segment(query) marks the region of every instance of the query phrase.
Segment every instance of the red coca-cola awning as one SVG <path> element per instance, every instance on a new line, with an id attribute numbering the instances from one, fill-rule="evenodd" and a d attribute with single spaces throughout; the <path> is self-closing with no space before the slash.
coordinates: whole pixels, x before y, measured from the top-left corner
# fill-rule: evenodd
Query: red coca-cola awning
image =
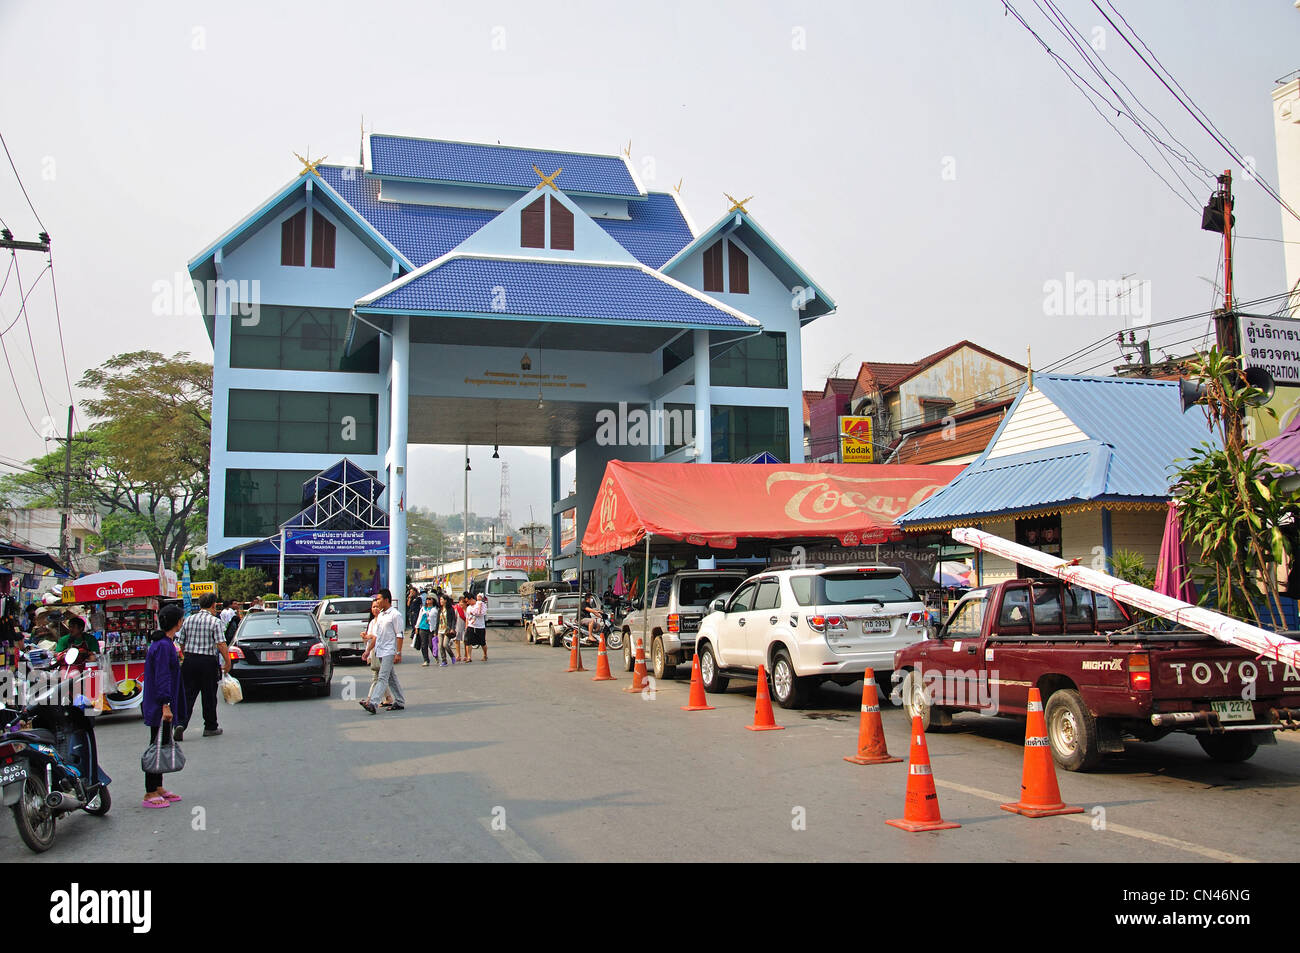
<path id="1" fill-rule="evenodd" d="M 582 543 L 584 553 L 595 555 L 633 547 L 650 532 L 657 538 L 720 549 L 736 549 L 738 538 L 804 539 L 832 537 L 847 545 L 882 543 L 901 538 L 895 519 L 951 481 L 965 467 L 932 465 L 792 464 L 769 465 L 638 463 L 615 461 L 608 463 Z"/>

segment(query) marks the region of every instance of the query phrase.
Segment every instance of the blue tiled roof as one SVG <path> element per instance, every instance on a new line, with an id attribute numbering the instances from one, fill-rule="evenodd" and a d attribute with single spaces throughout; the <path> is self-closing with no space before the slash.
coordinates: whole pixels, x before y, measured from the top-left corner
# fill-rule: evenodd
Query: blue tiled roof
<path id="1" fill-rule="evenodd" d="M 1199 407 L 1182 414 L 1177 382 L 1121 378 L 1094 378 L 1035 374 L 1034 385 L 1065 414 L 1088 439 L 1058 446 L 997 457 L 988 457 L 1027 391 L 1023 389 L 985 452 L 948 485 L 898 519 L 900 526 L 940 523 L 1026 511 L 1095 500 L 1157 500 L 1167 498 L 1180 458 L 1187 458 L 1193 448 L 1204 442 L 1216 443 Z"/>
<path id="2" fill-rule="evenodd" d="M 462 209 L 383 201 L 379 200 L 380 180 L 363 174 L 359 169 L 322 165 L 317 172 L 351 207 L 417 268 L 452 250 L 500 213 L 492 210 Z M 595 218 L 600 226 L 642 263 L 657 269 L 692 240 L 691 232 L 673 196 L 663 193 L 649 193 L 645 202 L 629 202 L 630 221 Z"/>
<path id="3" fill-rule="evenodd" d="M 623 159 L 618 156 L 600 156 L 479 144 L 378 135 L 370 136 L 371 165 L 376 175 L 490 186 L 533 188 L 539 181 L 534 165 L 547 175 L 562 168 L 554 183 L 564 192 L 640 198 L 644 195 L 631 176 Z"/>
<path id="4" fill-rule="evenodd" d="M 720 307 L 680 290 L 667 280 L 636 267 L 575 264 L 557 262 L 465 257 L 450 259 L 357 310 L 362 311 L 473 313 L 491 316 L 549 317 L 693 327 L 749 327 L 747 322 Z"/>

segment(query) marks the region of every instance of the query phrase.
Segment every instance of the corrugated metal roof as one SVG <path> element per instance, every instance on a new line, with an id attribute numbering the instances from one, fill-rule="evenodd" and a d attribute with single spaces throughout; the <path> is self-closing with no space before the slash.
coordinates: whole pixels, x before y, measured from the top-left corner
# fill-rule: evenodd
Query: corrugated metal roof
<path id="1" fill-rule="evenodd" d="M 500 213 L 492 210 L 464 209 L 383 201 L 379 200 L 380 180 L 364 174 L 356 167 L 320 166 L 318 173 L 352 208 L 417 267 L 421 266 L 450 252 Z M 657 269 L 692 240 L 691 231 L 673 197 L 665 193 L 649 193 L 645 201 L 629 203 L 630 220 L 592 219 L 642 263 Z"/>
<path id="2" fill-rule="evenodd" d="M 455 256 L 408 281 L 362 308 L 366 311 L 470 313 L 504 317 L 553 317 L 688 327 L 750 327 L 756 325 L 717 305 L 688 293 L 655 272 L 634 266 L 571 264 L 558 260 L 545 261 Z"/>
<path id="3" fill-rule="evenodd" d="M 1300 467 L 1300 416 L 1298 416 L 1277 436 L 1259 445 L 1265 452 L 1268 460 L 1276 464 Z"/>
<path id="4" fill-rule="evenodd" d="M 622 157 L 595 155 L 494 145 L 380 135 L 371 135 L 369 140 L 373 174 L 440 182 L 530 189 L 540 182 L 533 165 L 548 175 L 562 169 L 555 181 L 556 186 L 566 192 L 634 198 L 645 196 L 631 175 Z"/>
<path id="5" fill-rule="evenodd" d="M 1019 512 L 1063 504 L 1100 500 L 1157 500 L 1167 498 L 1179 461 L 1203 442 L 1217 443 L 1207 425 L 1203 410 L 1196 408 L 1182 414 L 1178 383 L 1126 378 L 1093 378 L 1035 374 L 1034 385 L 1091 439 L 989 459 L 988 455 L 1028 389 L 1023 389 L 985 453 L 946 487 L 904 515 L 898 523 L 911 526 L 940 521 Z"/>

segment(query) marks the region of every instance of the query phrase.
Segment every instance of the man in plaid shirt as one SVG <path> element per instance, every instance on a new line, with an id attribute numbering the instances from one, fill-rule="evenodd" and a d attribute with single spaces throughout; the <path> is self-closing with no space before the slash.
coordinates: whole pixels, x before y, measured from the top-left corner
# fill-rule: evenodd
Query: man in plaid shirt
<path id="1" fill-rule="evenodd" d="M 195 699 L 201 694 L 205 728 L 203 736 L 215 736 L 223 733 L 217 722 L 217 692 L 220 673 L 230 671 L 231 663 L 225 639 L 225 628 L 218 617 L 216 597 L 211 593 L 204 593 L 199 600 L 200 610 L 186 618 L 175 640 L 181 652 L 181 674 L 185 687 L 186 707 L 177 719 L 179 724 L 174 733 L 175 740 L 183 740 L 184 732 L 190 720 Z M 219 654 L 224 663 L 218 661 Z"/>

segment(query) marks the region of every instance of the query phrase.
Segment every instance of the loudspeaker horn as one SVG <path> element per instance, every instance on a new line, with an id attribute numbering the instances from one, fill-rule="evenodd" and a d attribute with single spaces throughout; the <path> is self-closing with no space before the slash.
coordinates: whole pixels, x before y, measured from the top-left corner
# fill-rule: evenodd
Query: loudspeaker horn
<path id="1" fill-rule="evenodd" d="M 1179 381 L 1181 410 L 1184 414 L 1206 396 L 1206 388 L 1203 382 L 1184 379 Z"/>
<path id="2" fill-rule="evenodd" d="M 1250 367 L 1245 370 L 1244 375 L 1247 386 L 1261 390 L 1262 394 L 1247 401 L 1250 406 L 1260 406 L 1268 403 L 1273 397 L 1275 393 L 1275 382 L 1271 374 L 1262 367 Z"/>

